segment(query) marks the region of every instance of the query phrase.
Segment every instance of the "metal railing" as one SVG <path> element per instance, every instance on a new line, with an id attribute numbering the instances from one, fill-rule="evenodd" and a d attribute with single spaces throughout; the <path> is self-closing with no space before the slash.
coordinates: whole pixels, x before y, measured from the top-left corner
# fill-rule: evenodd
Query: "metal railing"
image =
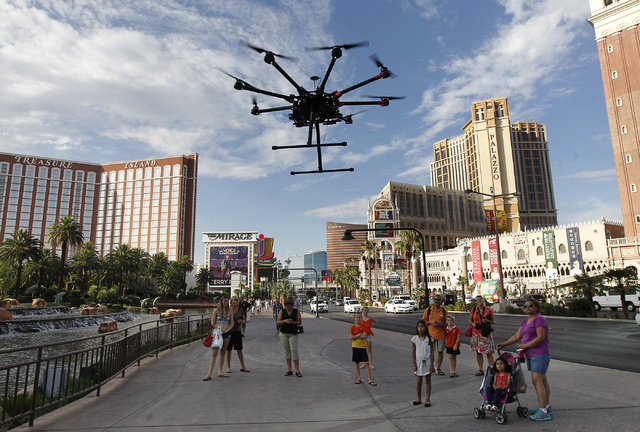
<path id="1" fill-rule="evenodd" d="M 28 360 L 18 363 L 0 366 L 0 426 L 5 425 L 14 426 L 23 422 L 25 417 L 29 417 L 29 425 L 33 426 L 35 418 L 38 413 L 50 411 L 61 405 L 81 397 L 93 391 L 99 396 L 101 386 L 118 375 L 125 377 L 125 370 L 136 363 L 139 367 L 141 359 L 152 356 L 157 356 L 160 351 L 203 338 L 210 329 L 210 314 L 175 317 L 147 322 L 121 330 L 90 337 L 36 346 L 0 350 L 0 357 L 11 354 L 28 358 Z"/>

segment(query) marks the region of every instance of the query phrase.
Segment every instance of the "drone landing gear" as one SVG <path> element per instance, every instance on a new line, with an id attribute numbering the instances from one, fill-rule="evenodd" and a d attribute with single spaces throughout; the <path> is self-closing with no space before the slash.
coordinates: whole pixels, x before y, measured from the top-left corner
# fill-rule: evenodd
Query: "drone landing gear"
<path id="1" fill-rule="evenodd" d="M 335 172 L 353 172 L 355 168 L 331 169 L 329 170 L 323 169 L 321 148 L 324 147 L 343 146 L 347 146 L 347 142 L 333 143 L 321 143 L 320 134 L 320 126 L 318 120 L 309 125 L 309 131 L 307 145 L 274 146 L 272 146 L 272 150 L 295 148 L 311 148 L 315 147 L 317 149 L 318 163 L 318 170 L 306 171 L 291 171 L 290 175 L 305 174 L 311 174 Z M 312 137 L 315 129 L 316 140 L 316 144 L 312 144 Z M 313 113 L 311 113 L 311 114 L 313 118 Z"/>

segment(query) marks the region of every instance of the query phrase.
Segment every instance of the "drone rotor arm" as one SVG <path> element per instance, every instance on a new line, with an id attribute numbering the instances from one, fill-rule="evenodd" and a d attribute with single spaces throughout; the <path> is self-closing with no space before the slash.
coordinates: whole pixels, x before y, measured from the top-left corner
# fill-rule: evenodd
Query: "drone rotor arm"
<path id="1" fill-rule="evenodd" d="M 252 114 L 257 115 L 264 113 L 280 111 L 283 111 L 293 109 L 293 105 L 288 106 L 277 107 L 261 109 L 256 109 L 254 105 L 254 107 L 251 112 Z"/>
<path id="2" fill-rule="evenodd" d="M 377 75 L 354 85 L 338 92 L 336 92 L 341 94 L 341 95 L 359 88 L 364 86 L 377 80 L 386 78 L 390 76 L 390 72 L 387 70 L 388 71 L 384 71 Z"/>
<path id="3" fill-rule="evenodd" d="M 273 92 L 257 88 L 249 84 L 245 83 L 241 90 L 244 90 L 265 95 L 282 99 L 286 100 L 288 102 L 293 102 L 296 96 L 290 95 L 286 95 Z"/>
<path id="4" fill-rule="evenodd" d="M 269 62 L 282 76 L 294 86 L 300 95 L 307 94 L 308 92 L 303 88 L 299 85 L 298 85 L 296 81 L 291 78 L 283 68 L 273 59 L 273 61 Z"/>

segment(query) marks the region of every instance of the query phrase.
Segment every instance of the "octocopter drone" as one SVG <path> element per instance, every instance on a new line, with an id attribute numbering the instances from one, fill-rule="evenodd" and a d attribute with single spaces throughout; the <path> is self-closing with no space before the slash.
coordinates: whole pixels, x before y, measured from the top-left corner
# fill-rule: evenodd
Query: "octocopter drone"
<path id="1" fill-rule="evenodd" d="M 353 171 L 355 168 L 329 169 L 324 169 L 322 162 L 322 147 L 347 146 L 347 142 L 331 143 L 321 143 L 320 125 L 331 125 L 341 122 L 348 124 L 353 124 L 353 116 L 364 111 L 343 115 L 340 111 L 341 107 L 348 106 L 362 106 L 373 105 L 388 106 L 390 101 L 396 99 L 404 99 L 404 97 L 382 96 L 365 96 L 378 100 L 374 101 L 346 101 L 340 100 L 345 94 L 378 80 L 391 77 L 392 74 L 374 54 L 370 57 L 380 69 L 380 73 L 368 79 L 339 91 L 325 93 L 325 86 L 337 60 L 342 57 L 343 51 L 353 48 L 368 46 L 368 40 L 360 43 L 320 47 L 307 48 L 307 51 L 331 50 L 331 60 L 326 72 L 319 85 L 312 91 L 307 90 L 292 79 L 276 60 L 278 58 L 285 60 L 296 60 L 293 58 L 278 54 L 247 43 L 241 44 L 264 55 L 264 61 L 272 66 L 286 79 L 291 83 L 298 93 L 286 95 L 257 88 L 243 80 L 230 74 L 222 69 L 219 70 L 237 81 L 234 85 L 235 90 L 244 90 L 284 100 L 289 105 L 261 109 L 254 96 L 251 114 L 256 115 L 263 113 L 290 110 L 289 118 L 296 127 L 309 127 L 307 143 L 302 145 L 272 146 L 273 150 L 296 148 L 316 148 L 318 159 L 318 170 L 310 171 L 292 171 L 290 175 L 348 171 Z M 313 75 L 310 79 L 315 83 L 321 79 Z M 314 132 L 316 140 L 314 145 L 313 140 Z"/>

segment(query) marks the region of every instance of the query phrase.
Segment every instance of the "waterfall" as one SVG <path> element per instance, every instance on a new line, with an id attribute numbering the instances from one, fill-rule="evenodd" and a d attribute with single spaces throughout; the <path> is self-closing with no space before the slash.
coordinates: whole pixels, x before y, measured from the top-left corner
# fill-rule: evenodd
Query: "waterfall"
<path id="1" fill-rule="evenodd" d="M 127 311 L 115 313 L 107 313 L 95 315 L 81 315 L 77 312 L 71 313 L 55 312 L 51 314 L 43 313 L 48 316 L 18 318 L 10 321 L 0 321 L 0 335 L 5 334 L 26 333 L 39 332 L 62 329 L 96 326 L 103 322 L 111 321 L 126 322 L 138 319 L 136 315 Z M 47 308 L 33 308 L 36 310 L 49 309 Z M 14 309 L 12 308 L 12 314 Z"/>

